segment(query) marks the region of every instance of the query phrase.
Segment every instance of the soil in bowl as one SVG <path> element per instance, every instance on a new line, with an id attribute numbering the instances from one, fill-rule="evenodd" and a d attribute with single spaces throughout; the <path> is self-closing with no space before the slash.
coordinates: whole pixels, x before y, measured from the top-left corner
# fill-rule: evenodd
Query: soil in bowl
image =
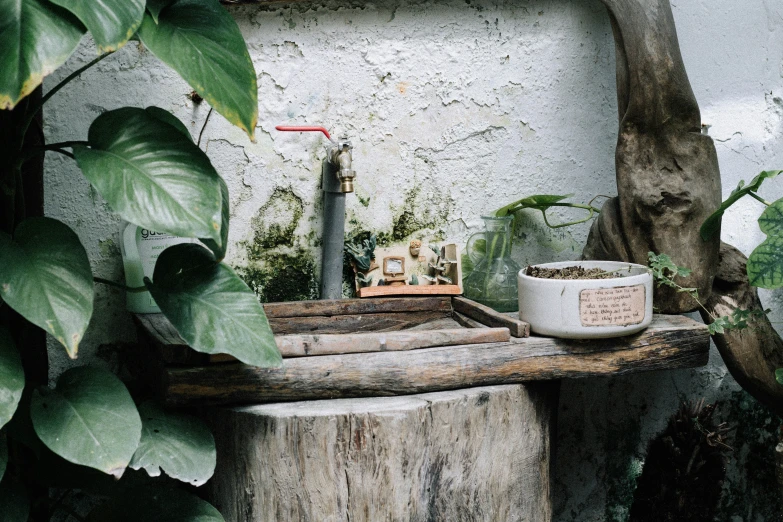
<path id="1" fill-rule="evenodd" d="M 619 270 L 607 271 L 600 268 L 592 268 L 586 269 L 580 266 L 575 266 L 560 268 L 545 268 L 534 266 L 528 266 L 525 273 L 529 276 L 538 278 L 547 279 L 573 280 L 584 279 L 608 279 L 622 277 L 623 273 Z"/>

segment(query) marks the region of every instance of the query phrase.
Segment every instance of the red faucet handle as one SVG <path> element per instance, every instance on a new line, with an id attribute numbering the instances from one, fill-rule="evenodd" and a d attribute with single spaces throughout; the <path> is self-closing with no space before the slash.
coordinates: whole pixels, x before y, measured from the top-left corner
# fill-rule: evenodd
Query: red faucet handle
<path id="1" fill-rule="evenodd" d="M 319 126 L 291 126 L 279 125 L 274 128 L 279 131 L 304 132 L 312 131 L 321 132 L 331 141 L 332 139 L 329 133 L 326 128 Z"/>

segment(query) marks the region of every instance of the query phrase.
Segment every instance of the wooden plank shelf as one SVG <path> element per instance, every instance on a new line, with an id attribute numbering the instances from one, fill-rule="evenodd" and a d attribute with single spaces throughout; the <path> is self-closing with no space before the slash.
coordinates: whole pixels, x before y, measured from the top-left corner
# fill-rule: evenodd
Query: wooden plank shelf
<path id="1" fill-rule="evenodd" d="M 462 290 L 459 285 L 447 285 L 428 285 L 424 286 L 420 285 L 386 286 L 375 286 L 360 288 L 358 292 L 358 297 L 365 298 L 383 296 L 404 296 L 437 295 L 458 295 L 462 294 Z"/>
<path id="2" fill-rule="evenodd" d="M 346 300 L 264 305 L 284 355 L 284 366 L 276 369 L 262 369 L 236 363 L 212 364 L 221 361 L 221 356 L 205 356 L 189 349 L 162 315 L 136 315 L 148 352 L 141 357 L 149 363 L 143 372 L 168 404 L 182 406 L 206 404 L 240 404 L 340 398 L 394 396 L 484 386 L 581 377 L 618 375 L 643 371 L 698 367 L 708 363 L 709 337 L 707 327 L 686 317 L 656 315 L 650 327 L 639 334 L 613 339 L 589 340 L 566 340 L 542 337 L 514 337 L 527 326 L 510 314 L 500 314 L 463 298 L 429 298 L 381 298 L 374 300 Z M 297 329 L 289 326 L 294 320 L 300 321 Z"/>

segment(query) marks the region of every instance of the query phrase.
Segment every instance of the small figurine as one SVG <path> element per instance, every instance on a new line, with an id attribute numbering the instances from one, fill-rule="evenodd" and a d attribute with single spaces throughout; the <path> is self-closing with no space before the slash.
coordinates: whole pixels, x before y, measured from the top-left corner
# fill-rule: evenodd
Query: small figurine
<path id="1" fill-rule="evenodd" d="M 433 275 L 422 276 L 431 284 L 445 284 L 449 285 L 453 284 L 453 279 L 445 274 L 450 272 L 453 265 L 456 265 L 457 261 L 446 257 L 446 247 L 441 248 L 437 245 L 427 245 L 437 256 L 435 263 L 430 262 L 428 265 Z"/>
<path id="2" fill-rule="evenodd" d="M 407 284 L 407 279 L 405 275 L 405 258 L 396 256 L 388 256 L 383 258 L 383 275 L 388 276 L 385 280 L 387 285 L 394 286 L 401 286 Z"/>
<path id="3" fill-rule="evenodd" d="M 422 243 L 420 240 L 411 240 L 409 250 L 412 257 L 417 258 L 420 254 L 421 247 Z"/>
<path id="4" fill-rule="evenodd" d="M 362 288 L 371 286 L 373 279 L 371 275 L 359 272 L 357 272 L 355 276 L 356 281 L 358 286 L 358 288 Z"/>
<path id="5" fill-rule="evenodd" d="M 429 275 L 423 274 L 420 276 L 423 281 L 426 281 L 427 286 L 428 285 L 437 284 L 437 280 L 436 278 Z"/>

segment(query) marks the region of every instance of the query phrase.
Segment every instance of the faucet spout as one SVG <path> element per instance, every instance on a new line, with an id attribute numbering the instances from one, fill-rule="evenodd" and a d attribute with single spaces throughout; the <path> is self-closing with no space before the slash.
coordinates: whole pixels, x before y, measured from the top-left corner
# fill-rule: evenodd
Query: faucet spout
<path id="1" fill-rule="evenodd" d="M 337 146 L 331 149 L 330 161 L 335 168 L 337 177 L 340 183 L 340 191 L 343 193 L 351 193 L 354 191 L 353 184 L 356 174 L 352 167 L 352 148 L 351 143 L 342 138 Z"/>

